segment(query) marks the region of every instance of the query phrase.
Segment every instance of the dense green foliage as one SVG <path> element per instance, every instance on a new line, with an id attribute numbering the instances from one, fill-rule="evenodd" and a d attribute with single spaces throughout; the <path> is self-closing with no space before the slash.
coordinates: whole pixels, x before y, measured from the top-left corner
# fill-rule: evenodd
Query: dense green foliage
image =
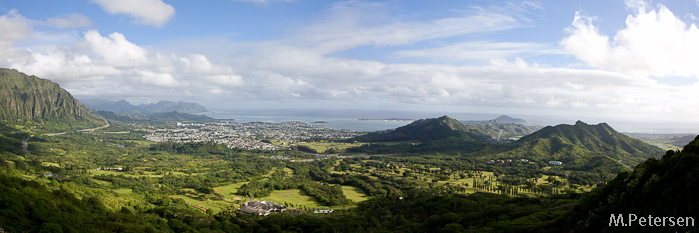
<path id="1" fill-rule="evenodd" d="M 669 151 L 659 160 L 651 158 L 636 167 L 633 171 L 619 173 L 616 178 L 610 181 L 602 188 L 595 190 L 585 197 L 581 201 L 568 216 L 564 229 L 579 232 L 621 232 L 646 231 L 650 229 L 655 232 L 684 232 L 690 230 L 697 230 L 696 225 L 689 227 L 670 226 L 670 222 L 666 221 L 665 226 L 650 227 L 637 224 L 626 227 L 609 227 L 611 214 L 617 215 L 621 214 L 626 218 L 630 213 L 638 216 L 671 217 L 692 217 L 699 221 L 699 202 L 697 198 L 699 183 L 699 144 L 699 136 L 681 151 Z"/>
<path id="2" fill-rule="evenodd" d="M 95 132 L 72 133 L 54 136 L 36 136 L 31 138 L 27 155 L 21 150 L 22 142 L 32 132 L 21 127 L 1 126 L 3 152 L 0 157 L 0 226 L 7 232 L 352 232 L 557 232 L 574 230 L 587 232 L 626 231 L 634 228 L 611 228 L 607 226 L 609 213 L 633 213 L 656 216 L 693 216 L 696 204 L 692 199 L 696 185 L 699 142 L 695 141 L 680 152 L 669 152 L 660 160 L 651 158 L 632 172 L 620 173 L 616 179 L 587 195 L 563 188 L 574 184 L 587 187 L 599 183 L 602 173 L 555 169 L 543 169 L 538 163 L 516 163 L 488 164 L 469 153 L 442 153 L 396 156 L 377 156 L 339 159 L 331 158 L 308 162 L 288 162 L 271 158 L 281 156 L 293 158 L 296 151 L 253 151 L 228 149 L 225 145 L 204 142 L 184 143 L 165 142 L 145 145 L 140 141 L 145 132 L 134 130 L 119 134 L 132 126 L 114 123 L 111 127 Z M 215 188 L 236 183 L 241 184 L 235 194 L 244 197 L 264 197 L 276 191 L 297 189 L 321 205 L 333 206 L 337 213 L 314 216 L 309 208 L 295 205 L 288 214 L 273 214 L 267 217 L 252 216 L 229 210 L 236 206 L 222 206 L 219 212 L 197 208 L 172 194 L 221 205 L 224 197 Z M 342 190 L 342 186 L 353 186 L 369 197 L 368 201 L 353 203 Z M 120 172 L 96 172 L 94 167 L 124 167 Z M 122 148 L 110 146 L 133 141 L 131 146 Z M 681 228 L 657 228 L 666 231 L 685 230 Z M 467 189 L 481 191 L 468 195 L 464 194 Z M 427 145 L 440 143 L 422 142 Z"/>
<path id="3" fill-rule="evenodd" d="M 7 232 L 569 232 L 618 232 L 647 230 L 633 227 L 608 227 L 610 214 L 628 214 L 683 217 L 697 215 L 696 193 L 699 157 L 699 140 L 695 140 L 680 151 L 668 151 L 660 161 L 652 157 L 662 154 L 657 148 L 619 134 L 606 124 L 590 125 L 581 123 L 548 127 L 512 143 L 502 144 L 492 139 L 497 132 L 527 133 L 520 125 L 494 122 L 466 125 L 447 117 L 421 120 L 389 132 L 368 134 L 356 140 L 372 143 L 347 151 L 369 152 L 383 155 L 337 157 L 314 154 L 312 148 L 299 146 L 287 151 L 265 151 L 234 149 L 211 142 L 176 143 L 144 141 L 144 136 L 158 129 L 172 127 L 161 122 L 190 120 L 192 115 L 172 113 L 146 117 L 101 112 L 112 119 L 109 126 L 95 131 L 71 131 L 60 135 L 41 134 L 33 128 L 35 119 L 41 119 L 44 129 L 53 121 L 65 122 L 72 127 L 80 124 L 61 118 L 60 111 L 74 118 L 85 112 L 77 102 L 55 105 L 45 118 L 17 118 L 0 123 L 0 228 Z M 236 210 L 244 200 L 261 200 L 268 197 L 283 202 L 289 211 L 264 217 L 244 214 Z M 27 80 L 12 82 L 11 90 L 37 90 L 50 85 L 39 79 L 8 70 L 4 71 Z M 646 160 L 634 170 L 615 174 L 623 168 L 619 160 L 631 165 Z M 656 230 L 669 232 L 694 230 L 689 228 L 665 227 Z M 313 209 L 335 209 L 333 214 L 314 214 Z M 564 166 L 548 166 L 548 160 L 563 160 Z M 32 95 L 51 100 L 42 91 L 33 91 Z"/>

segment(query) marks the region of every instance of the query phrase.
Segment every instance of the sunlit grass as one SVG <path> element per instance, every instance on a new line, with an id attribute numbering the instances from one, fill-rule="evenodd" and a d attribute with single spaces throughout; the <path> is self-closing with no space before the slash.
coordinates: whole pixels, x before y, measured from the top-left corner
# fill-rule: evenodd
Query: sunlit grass
<path id="1" fill-rule="evenodd" d="M 368 198 L 361 190 L 361 189 L 351 186 L 347 186 L 343 185 L 342 190 L 347 199 L 351 200 L 356 203 L 367 200 Z"/>
<path id="2" fill-rule="evenodd" d="M 322 208 L 328 206 L 323 206 L 314 199 L 316 198 L 306 195 L 302 190 L 298 189 L 290 189 L 288 190 L 277 190 L 273 191 L 268 197 L 255 198 L 255 200 L 262 200 L 269 201 L 277 203 L 284 205 L 284 203 L 291 204 L 296 208 L 304 207 L 311 208 Z"/>
<path id="3" fill-rule="evenodd" d="M 239 182 L 241 183 L 236 183 L 228 185 L 213 188 L 215 192 L 220 194 L 224 196 L 224 200 L 229 201 L 233 201 L 237 199 L 235 198 L 243 198 L 238 195 L 235 194 L 239 188 L 243 185 L 249 183 L 247 182 Z"/>

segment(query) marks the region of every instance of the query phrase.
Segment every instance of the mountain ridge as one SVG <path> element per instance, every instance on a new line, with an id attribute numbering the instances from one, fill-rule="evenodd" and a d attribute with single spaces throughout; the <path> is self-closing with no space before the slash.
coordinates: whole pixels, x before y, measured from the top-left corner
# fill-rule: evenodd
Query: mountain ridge
<path id="1" fill-rule="evenodd" d="M 110 111 L 96 110 L 96 114 L 97 114 L 107 119 L 112 120 L 124 122 L 149 122 L 153 123 L 176 122 L 213 122 L 219 120 L 203 115 L 198 115 L 186 113 L 182 113 L 175 111 L 168 112 L 164 113 L 156 113 L 148 115 L 131 115 L 127 113 L 115 113 Z"/>
<path id="2" fill-rule="evenodd" d="M 633 166 L 650 158 L 662 156 L 662 149 L 639 140 L 631 138 L 618 132 L 606 123 L 602 123 L 595 125 L 590 125 L 578 120 L 574 125 L 563 124 L 555 126 L 547 126 L 538 131 L 528 135 L 509 145 L 505 151 L 496 154 L 496 157 L 522 158 L 543 163 L 550 161 L 563 161 L 562 169 L 571 170 L 603 170 L 609 172 L 617 172 L 623 170 L 624 164 Z"/>
<path id="3" fill-rule="evenodd" d="M 469 132 L 470 128 L 456 120 L 445 115 L 438 118 L 430 118 L 417 120 L 407 125 L 397 128 L 393 130 L 374 132 L 354 138 L 355 141 L 366 142 L 376 142 L 417 141 L 432 141 L 442 139 L 449 137 L 464 137 L 470 141 L 483 140 Z"/>
<path id="4" fill-rule="evenodd" d="M 622 223 L 629 224 L 630 213 L 642 218 L 669 218 L 696 217 L 699 213 L 699 201 L 695 198 L 697 194 L 696 188 L 699 183 L 699 153 L 699 135 L 680 151 L 667 151 L 661 159 L 651 158 L 640 164 L 632 171 L 622 172 L 604 186 L 589 193 L 562 219 L 559 226 L 561 231 L 590 232 L 646 232 L 648 228 L 658 232 L 688 232 L 695 227 L 693 220 L 691 227 L 683 227 L 673 222 L 663 220 L 664 226 L 655 222 L 655 226 L 646 224 L 614 225 L 610 216 L 621 216 L 627 220 Z"/>
<path id="5" fill-rule="evenodd" d="M 2 68 L 0 71 L 0 120 L 4 120 L 8 122 L 15 123 L 22 121 L 28 124 L 33 124 L 37 123 L 45 129 L 50 131 L 64 129 L 92 128 L 104 124 L 103 120 L 89 112 L 84 106 L 69 93 L 57 84 L 49 80 L 27 75 L 16 70 Z"/>
<path id="6" fill-rule="evenodd" d="M 149 115 L 159 113 L 165 113 L 174 111 L 182 113 L 192 113 L 207 112 L 208 110 L 203 106 L 197 103 L 180 101 L 176 102 L 172 101 L 160 101 L 156 103 L 147 104 L 133 105 L 123 99 L 115 102 L 106 100 L 86 99 L 86 106 L 98 110 L 115 112 L 119 114 L 124 113 L 132 115 Z"/>

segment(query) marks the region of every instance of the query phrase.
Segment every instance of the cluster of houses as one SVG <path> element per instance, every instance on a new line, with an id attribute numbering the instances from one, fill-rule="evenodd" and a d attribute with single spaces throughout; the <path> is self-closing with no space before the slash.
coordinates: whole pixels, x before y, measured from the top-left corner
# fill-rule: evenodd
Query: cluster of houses
<path id="1" fill-rule="evenodd" d="M 121 171 L 124 169 L 120 167 L 107 167 L 103 168 L 99 167 L 95 169 L 98 170 L 110 170 Z"/>
<path id="2" fill-rule="evenodd" d="M 511 159 L 500 159 L 498 160 L 490 160 L 487 162 L 485 163 L 490 164 L 501 163 L 503 164 L 508 163 L 512 163 L 513 160 Z M 549 161 L 548 164 L 554 166 L 559 166 L 563 164 L 563 162 L 559 161 Z M 520 159 L 521 162 L 529 162 L 529 160 L 525 159 Z"/>
<path id="3" fill-rule="evenodd" d="M 197 126 L 201 127 L 205 126 L 205 124 L 195 123 L 186 123 L 176 122 L 176 126 L 183 126 L 181 127 L 188 126 Z"/>
<path id="4" fill-rule="evenodd" d="M 562 165 L 562 162 L 560 161 L 549 161 L 549 165 L 558 166 Z"/>
<path id="5" fill-rule="evenodd" d="M 486 163 L 491 164 L 493 164 L 497 162 L 498 163 L 510 163 L 514 160 L 510 159 L 501 159 L 497 160 L 491 160 Z M 529 162 L 529 160 L 525 159 L 520 159 L 521 162 Z"/>
<path id="6" fill-rule="evenodd" d="M 249 201 L 242 204 L 238 210 L 244 213 L 249 214 L 263 216 L 267 216 L 273 212 L 287 212 L 284 206 L 280 204 L 272 202 L 266 201 Z M 325 209 L 323 210 L 314 210 L 313 213 L 320 214 L 327 214 L 335 212 L 333 209 Z"/>
<path id="7" fill-rule="evenodd" d="M 280 204 L 271 202 L 263 201 L 248 201 L 241 206 L 238 210 L 248 214 L 258 215 L 262 216 L 266 216 L 273 212 L 284 212 L 287 210 Z"/>
<path id="8" fill-rule="evenodd" d="M 201 124 L 193 123 L 177 123 L 178 128 L 174 129 L 143 129 L 152 133 L 144 136 L 145 139 L 156 142 L 160 142 L 169 141 L 181 143 L 190 142 L 213 142 L 222 144 L 226 144 L 229 148 L 234 148 L 268 150 L 277 150 L 286 149 L 268 142 L 263 142 L 258 138 L 266 138 L 283 141 L 285 147 L 287 143 L 292 144 L 314 137 L 325 138 L 351 138 L 362 134 L 361 132 L 349 130 L 338 130 L 325 127 L 321 125 L 310 125 L 300 122 L 265 123 L 261 122 L 238 123 L 234 122 L 216 122 L 212 123 Z"/>

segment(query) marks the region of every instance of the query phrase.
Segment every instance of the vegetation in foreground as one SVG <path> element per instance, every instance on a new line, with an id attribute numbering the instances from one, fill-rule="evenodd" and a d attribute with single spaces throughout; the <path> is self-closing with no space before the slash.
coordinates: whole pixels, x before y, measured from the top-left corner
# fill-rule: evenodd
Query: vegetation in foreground
<path id="1" fill-rule="evenodd" d="M 305 160 L 309 158 L 307 154 L 290 151 L 263 151 L 231 150 L 222 145 L 210 143 L 160 143 L 148 145 L 141 139 L 146 132 L 112 133 L 128 126 L 113 122 L 110 127 L 101 130 L 52 136 L 37 135 L 29 141 L 28 152 L 22 151 L 22 140 L 32 132 L 20 126 L 3 125 L 1 166 L 0 227 L 9 232 L 277 232 L 554 232 L 574 230 L 580 232 L 626 232 L 628 228 L 609 228 L 606 215 L 610 213 L 632 213 L 674 216 L 678 214 L 693 216 L 692 190 L 696 187 L 696 141 L 679 151 L 668 152 L 662 160 L 650 159 L 634 171 L 621 173 L 606 185 L 603 179 L 552 167 L 540 167 L 527 163 L 489 164 L 469 159 L 466 155 L 424 154 L 409 156 L 372 156 L 340 159 L 330 158 L 307 162 L 292 162 L 274 159 L 277 155 Z M 276 200 L 289 208 L 290 212 L 262 217 L 247 215 L 234 210 L 245 200 Z M 313 209 L 335 209 L 335 213 L 323 215 L 312 214 Z M 654 205 L 648 205 L 656 197 L 667 201 Z M 669 227 L 657 229 L 685 231 L 692 229 Z M 668 193 L 664 187 L 668 185 L 681 192 Z M 123 171 L 103 170 L 119 166 Z M 357 199 L 357 195 L 365 196 L 367 200 Z M 603 186 L 587 194 L 595 186 Z M 348 188 L 355 191 L 350 197 Z"/>

